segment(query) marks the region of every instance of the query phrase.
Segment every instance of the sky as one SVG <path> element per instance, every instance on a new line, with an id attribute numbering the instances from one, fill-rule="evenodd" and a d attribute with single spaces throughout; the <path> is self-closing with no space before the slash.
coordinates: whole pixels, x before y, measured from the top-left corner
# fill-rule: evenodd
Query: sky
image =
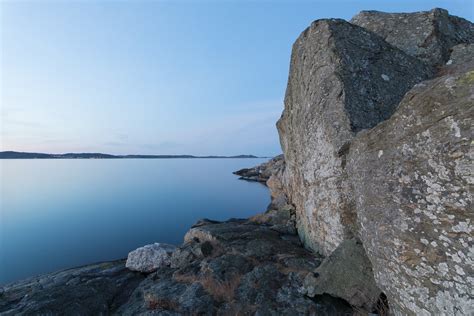
<path id="1" fill-rule="evenodd" d="M 470 0 L 430 1 L 225 1 L 17 1 L 0 0 L 0 151 L 7 150 L 54 153 L 77 152 L 100 152 L 116 154 L 180 154 L 213 155 L 253 154 L 261 156 L 273 156 L 281 152 L 275 124 L 282 111 L 292 43 L 313 20 L 321 18 L 350 18 L 361 10 L 377 10 L 391 12 L 410 12 L 440 7 L 448 9 L 452 14 L 474 21 L 474 2 Z"/>

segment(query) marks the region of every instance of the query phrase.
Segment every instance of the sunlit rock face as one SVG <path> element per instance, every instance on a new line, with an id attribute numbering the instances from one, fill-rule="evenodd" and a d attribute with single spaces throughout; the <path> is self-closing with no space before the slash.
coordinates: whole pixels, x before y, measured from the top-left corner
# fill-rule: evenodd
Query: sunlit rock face
<path id="1" fill-rule="evenodd" d="M 474 66 L 460 73 L 447 75 L 415 86 L 405 97 L 393 117 L 367 132 L 361 133 L 352 143 L 348 157 L 348 167 L 356 203 L 355 207 L 360 225 L 360 235 L 372 264 L 378 285 L 388 296 L 393 309 L 400 315 L 472 315 L 474 311 L 472 297 L 474 287 L 473 250 L 472 236 L 474 217 L 472 206 L 472 190 L 474 182 L 473 165 L 474 152 L 472 146 L 474 117 Z"/>
<path id="2" fill-rule="evenodd" d="M 296 208 L 297 224 L 299 234 L 305 245 L 325 255 L 330 254 L 345 238 L 349 238 L 356 232 L 354 206 L 347 198 L 347 175 L 345 170 L 346 156 L 349 144 L 358 131 L 372 127 L 391 116 L 405 93 L 415 84 L 426 78 L 431 74 L 429 69 L 419 60 L 390 45 L 378 36 L 362 28 L 339 19 L 317 20 L 299 36 L 293 46 L 289 80 L 286 93 L 284 111 L 277 125 L 286 165 L 281 181 L 289 198 Z"/>

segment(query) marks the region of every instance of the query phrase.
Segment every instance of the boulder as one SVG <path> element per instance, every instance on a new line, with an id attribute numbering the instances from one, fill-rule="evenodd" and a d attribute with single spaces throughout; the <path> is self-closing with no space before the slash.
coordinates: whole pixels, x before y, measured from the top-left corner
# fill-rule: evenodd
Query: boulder
<path id="1" fill-rule="evenodd" d="M 146 273 L 150 273 L 157 270 L 157 269 L 171 264 L 171 254 L 175 251 L 176 247 L 173 245 L 161 243 L 153 243 L 155 244 L 146 245 L 142 247 L 136 249 L 128 254 L 126 265 L 127 268 L 133 271 L 137 271 Z"/>
<path id="2" fill-rule="evenodd" d="M 405 93 L 415 84 L 431 76 L 431 70 L 418 59 L 407 54 L 386 42 L 380 37 L 362 28 L 338 19 L 315 20 L 300 36 L 293 45 L 289 79 L 285 99 L 285 108 L 281 117 L 277 124 L 285 161 L 285 167 L 280 181 L 289 200 L 296 207 L 296 220 L 299 235 L 306 246 L 325 255 L 330 254 L 344 239 L 354 237 L 355 227 L 355 212 L 352 204 L 346 197 L 347 193 L 346 156 L 350 142 L 357 132 L 374 126 L 391 116 Z"/>
<path id="3" fill-rule="evenodd" d="M 449 15 L 447 10 L 437 8 L 430 11 L 411 13 L 389 13 L 374 11 L 363 11 L 351 19 L 351 23 L 361 26 L 379 35 L 390 44 L 397 47 L 407 53 L 420 59 L 429 65 L 434 66 L 442 66 L 448 61 L 450 48 L 458 44 L 465 43 L 474 43 L 474 24 L 464 19 L 454 16 Z"/>
<path id="4" fill-rule="evenodd" d="M 392 309 L 399 315 L 472 315 L 474 311 L 473 297 L 474 281 L 473 231 L 474 213 L 472 205 L 473 174 L 474 78 L 474 68 L 465 68 L 461 73 L 450 74 L 416 85 L 402 100 L 398 110 L 391 118 L 372 129 L 359 134 L 350 147 L 347 162 L 347 167 L 352 185 L 361 239 L 372 263 L 376 281 L 388 298 Z"/>
<path id="5" fill-rule="evenodd" d="M 381 296 L 381 292 L 375 282 L 372 269 L 371 264 L 365 253 L 361 242 L 356 239 L 350 239 L 342 242 L 331 255 L 324 259 L 321 264 L 313 273 L 309 273 L 305 278 L 303 287 L 304 291 L 308 296 L 313 297 L 316 295 L 328 294 L 334 297 L 338 297 L 342 298 L 352 305 L 368 312 L 376 311 Z"/>

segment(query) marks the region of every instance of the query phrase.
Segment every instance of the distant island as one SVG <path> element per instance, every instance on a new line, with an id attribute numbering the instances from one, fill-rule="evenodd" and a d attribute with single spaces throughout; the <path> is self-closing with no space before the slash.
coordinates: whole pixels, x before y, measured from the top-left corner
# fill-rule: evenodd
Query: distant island
<path id="1" fill-rule="evenodd" d="M 253 158 L 260 158 L 253 155 L 220 156 L 205 156 L 183 155 L 115 155 L 99 153 L 72 153 L 58 154 L 36 153 L 24 152 L 6 151 L 2 151 L 0 154 L 0 159 L 128 159 L 138 158 L 143 159 L 160 159 L 183 158 Z"/>

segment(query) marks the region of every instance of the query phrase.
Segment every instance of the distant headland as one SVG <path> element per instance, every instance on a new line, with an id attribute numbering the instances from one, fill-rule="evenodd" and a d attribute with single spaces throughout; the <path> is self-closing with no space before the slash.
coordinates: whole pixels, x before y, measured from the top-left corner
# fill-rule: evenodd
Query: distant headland
<path id="1" fill-rule="evenodd" d="M 71 153 L 59 154 L 37 153 L 26 152 L 6 151 L 2 151 L 0 154 L 0 159 L 128 159 L 138 158 L 143 159 L 161 159 L 184 158 L 231 158 L 267 158 L 265 157 L 259 157 L 252 155 L 219 156 L 210 155 L 210 156 L 179 155 L 116 155 L 100 153 Z"/>

